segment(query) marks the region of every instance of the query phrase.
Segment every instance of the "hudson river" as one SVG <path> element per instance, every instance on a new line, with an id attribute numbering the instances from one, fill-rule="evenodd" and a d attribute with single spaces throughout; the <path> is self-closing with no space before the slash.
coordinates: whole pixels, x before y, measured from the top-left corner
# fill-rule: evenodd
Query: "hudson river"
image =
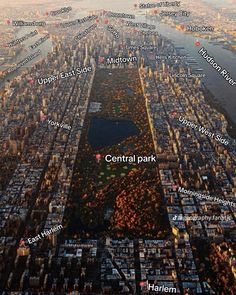
<path id="1" fill-rule="evenodd" d="M 234 122 L 236 125 L 236 86 L 231 85 L 214 69 L 207 62 L 198 52 L 201 47 L 205 47 L 209 55 L 213 57 L 216 62 L 224 69 L 224 68 L 228 71 L 230 76 L 236 81 L 236 55 L 230 51 L 217 45 L 214 45 L 203 39 L 197 39 L 201 42 L 201 46 L 197 47 L 194 44 L 196 38 L 188 34 L 188 35 L 169 26 L 161 23 L 148 21 L 149 23 L 155 24 L 159 33 L 173 41 L 176 46 L 185 48 L 185 53 L 187 53 L 198 62 L 199 68 L 202 68 L 206 76 L 203 80 L 208 89 L 210 90 L 220 104 L 227 112 L 229 116 Z M 115 0 L 110 1 L 106 0 L 103 0 L 102 3 L 88 0 L 83 0 L 79 2 L 81 7 L 83 7 L 82 12 L 78 17 L 88 15 L 88 11 L 102 8 L 116 12 L 123 12 L 135 14 L 136 12 L 133 8 L 134 2 L 129 0 L 125 1 Z M 40 46 L 41 51 L 44 56 L 52 49 L 50 40 L 48 40 Z M 144 16 L 137 16 L 135 21 L 145 21 Z M 21 60 L 21 59 L 29 54 L 25 52 L 18 57 L 17 61 Z M 24 43 L 33 43 L 33 38 Z M 20 34 L 24 36 L 23 29 Z M 35 39 L 39 38 L 38 34 Z M 26 64 L 30 65 L 31 63 Z"/>
<path id="2" fill-rule="evenodd" d="M 234 86 L 231 85 L 214 69 L 207 62 L 198 52 L 202 47 L 206 48 L 209 55 L 213 57 L 216 62 L 224 69 L 224 68 L 229 72 L 231 77 L 236 81 L 236 55 L 232 52 L 223 48 L 218 45 L 214 45 L 210 43 L 204 39 L 198 38 L 202 46 L 196 47 L 194 44 L 196 38 L 190 35 L 185 34 L 170 27 L 168 25 L 157 23 L 157 30 L 161 35 L 165 36 L 174 42 L 175 46 L 184 47 L 186 52 L 198 62 L 199 68 L 203 68 L 203 73 L 207 74 L 203 80 L 207 87 L 212 93 L 220 104 L 224 107 L 227 112 L 232 120 L 236 123 L 236 85 Z"/>
<path id="3" fill-rule="evenodd" d="M 186 52 L 198 62 L 200 69 L 201 67 L 206 75 L 203 81 L 207 87 L 212 93 L 220 104 L 227 112 L 229 116 L 234 122 L 236 125 L 236 85 L 232 86 L 214 69 L 207 62 L 198 52 L 201 47 L 205 47 L 210 56 L 214 57 L 214 59 L 222 68 L 227 70 L 232 78 L 236 81 L 236 54 L 223 48 L 220 46 L 211 44 L 206 40 L 198 38 L 202 46 L 195 47 L 194 43 L 197 39 L 190 35 L 185 34 L 182 32 L 174 29 L 167 25 L 160 23 L 148 21 L 148 23 L 155 24 L 159 33 L 164 36 L 172 40 L 176 46 L 183 47 L 185 48 Z M 81 0 L 79 3 L 81 8 L 84 8 L 83 14 L 86 15 L 86 11 L 100 9 L 110 10 L 114 12 L 121 12 L 135 14 L 138 12 L 134 8 L 134 4 L 139 2 L 141 3 L 145 3 L 149 1 L 118 0 L 104 0 L 100 1 L 88 0 Z M 146 22 L 144 17 L 136 15 L 136 22 L 141 20 Z M 216 0 L 211 1 L 207 0 L 215 5 Z M 224 2 L 224 6 L 231 5 L 226 3 L 228 1 Z M 221 1 L 217 0 L 217 5 L 223 2 Z M 143 8 L 142 13 L 146 12 Z"/>

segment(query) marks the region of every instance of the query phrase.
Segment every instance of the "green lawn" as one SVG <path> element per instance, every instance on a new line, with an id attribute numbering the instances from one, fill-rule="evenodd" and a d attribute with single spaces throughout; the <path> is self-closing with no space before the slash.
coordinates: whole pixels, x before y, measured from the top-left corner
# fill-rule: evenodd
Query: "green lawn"
<path id="1" fill-rule="evenodd" d="M 109 182 L 110 179 L 118 177 L 123 177 L 133 169 L 136 169 L 134 164 L 123 163 L 122 165 L 117 165 L 115 168 L 114 166 L 112 167 L 107 163 L 104 161 L 102 161 L 101 164 L 101 169 L 99 174 L 98 175 L 98 184 L 103 185 Z"/>
<path id="2" fill-rule="evenodd" d="M 114 106 L 114 110 L 116 114 L 119 114 L 121 111 L 120 105 L 119 104 L 115 104 Z"/>

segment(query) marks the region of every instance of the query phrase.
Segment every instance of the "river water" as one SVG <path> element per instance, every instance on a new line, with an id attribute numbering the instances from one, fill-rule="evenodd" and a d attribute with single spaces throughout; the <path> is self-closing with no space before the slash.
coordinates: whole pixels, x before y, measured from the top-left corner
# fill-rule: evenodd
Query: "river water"
<path id="1" fill-rule="evenodd" d="M 199 68 L 203 69 L 203 73 L 206 75 L 203 80 L 208 88 L 214 96 L 218 103 L 225 109 L 232 121 L 236 124 L 236 85 L 232 86 L 214 69 L 207 62 L 198 52 L 201 47 L 206 47 L 208 54 L 214 58 L 215 62 L 228 71 L 230 76 L 236 81 L 236 54 L 226 49 L 219 45 L 213 45 L 207 40 L 198 38 L 202 46 L 196 48 L 195 44 L 196 38 L 193 36 L 177 30 L 165 24 L 155 21 L 151 23 L 155 24 L 159 33 L 173 41 L 176 46 L 185 48 L 185 53 L 187 53 L 198 62 Z M 134 3 L 140 2 L 144 3 L 146 1 L 120 0 L 104 0 L 100 1 L 88 0 L 82 0 L 80 5 L 83 8 L 90 11 L 100 9 L 110 10 L 114 12 L 119 12 L 135 14 L 138 12 L 134 8 Z M 149 21 L 146 21 L 145 16 L 137 15 L 135 21 L 142 21 L 150 23 Z M 208 1 L 214 5 L 215 5 L 215 1 Z M 225 2 L 223 6 L 226 6 Z M 141 11 L 145 13 L 145 10 Z M 217 2 L 219 5 L 220 1 Z M 83 13 L 85 13 L 84 9 Z"/>
<path id="2" fill-rule="evenodd" d="M 201 47 L 207 49 L 208 54 L 213 57 L 216 62 L 223 68 L 224 68 L 229 72 L 231 77 L 236 81 L 236 55 L 232 52 L 228 50 L 223 48 L 219 45 L 214 45 L 208 42 L 210 41 L 204 39 L 198 38 L 202 46 L 196 47 L 195 44 L 196 38 L 192 36 L 176 30 L 162 23 L 158 23 L 157 28 L 158 32 L 163 35 L 172 40 L 176 46 L 184 47 L 186 52 L 198 62 L 199 68 L 203 68 L 203 73 L 207 74 L 203 79 L 207 87 L 212 93 L 220 104 L 224 107 L 231 119 L 236 123 L 236 85 L 234 86 L 230 85 L 220 74 L 220 73 L 213 68 L 207 62 L 198 52 Z"/>
<path id="3" fill-rule="evenodd" d="M 20 75 L 21 71 L 33 65 L 38 61 L 42 59 L 42 57 L 46 57 L 48 53 L 52 51 L 52 40 L 48 39 L 34 50 L 30 49 L 29 46 L 34 44 L 37 40 L 44 36 L 46 33 L 41 34 L 41 32 L 33 37 L 31 37 L 23 42 L 24 46 L 23 50 L 11 61 L 17 64 L 18 63 L 33 53 L 39 50 L 40 48 L 41 52 L 42 53 L 38 56 L 34 58 L 16 71 L 13 72 L 7 76 L 7 79 L 11 79 L 17 76 L 18 75 Z M 15 36 L 11 41 L 18 39 L 33 31 L 37 30 L 37 27 L 20 27 L 15 34 Z M 1 67 L 0 65 L 0 71 L 4 71 L 11 67 L 2 65 Z M 4 81 L 1 81 L 0 86 L 0 88 L 4 86 Z"/>
<path id="4" fill-rule="evenodd" d="M 208 89 L 210 90 L 220 104 L 227 112 L 230 118 L 236 123 L 236 86 L 231 85 L 214 69 L 207 62 L 198 52 L 202 46 L 206 48 L 209 55 L 213 57 L 216 63 L 227 70 L 232 78 L 236 81 L 236 55 L 232 52 L 219 45 L 214 45 L 203 39 L 199 38 L 198 39 L 201 43 L 200 48 L 194 45 L 196 38 L 181 31 L 178 31 L 168 25 L 155 21 L 155 24 L 159 33 L 173 41 L 176 46 L 185 48 L 185 53 L 187 53 L 197 61 L 199 66 L 206 75 L 203 80 Z M 88 0 L 83 0 L 79 2 L 82 8 L 81 14 L 87 15 L 87 11 L 90 11 L 103 8 L 104 9 L 111 10 L 115 12 L 123 12 L 135 14 L 134 6 L 134 2 L 129 0 L 124 1 L 118 0 L 103 0 L 102 3 L 100 1 Z M 52 48 L 51 40 L 48 40 L 40 46 L 43 56 L 45 56 Z M 29 39 L 25 42 L 27 45 L 34 44 L 33 40 L 39 38 L 39 34 L 33 38 Z M 25 56 L 29 55 L 29 51 L 28 51 L 18 57 L 17 61 L 22 60 Z M 23 36 L 29 28 L 23 28 L 18 35 Z M 136 16 L 137 21 L 145 21 L 144 16 Z M 27 64 L 28 65 L 36 61 L 35 60 Z"/>

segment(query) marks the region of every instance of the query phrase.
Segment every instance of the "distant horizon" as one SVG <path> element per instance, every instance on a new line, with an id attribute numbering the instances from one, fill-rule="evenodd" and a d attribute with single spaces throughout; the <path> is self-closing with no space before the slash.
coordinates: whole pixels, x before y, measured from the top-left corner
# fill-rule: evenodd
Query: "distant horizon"
<path id="1" fill-rule="evenodd" d="M 17 7 L 17 9 L 19 5 L 30 5 L 35 6 L 39 5 L 48 4 L 52 5 L 53 4 L 63 6 L 77 4 L 81 3 L 82 5 L 87 7 L 90 9 L 103 9 L 101 8 L 110 9 L 108 8 L 113 9 L 118 8 L 119 5 L 121 10 L 121 11 L 125 11 L 129 10 L 133 8 L 135 3 L 143 3 L 162 2 L 159 0 L 111 0 L 97 0 L 98 1 L 90 0 L 35 0 L 15 0 L 14 2 L 10 3 L 6 0 L 0 0 L 0 6 L 7 7 Z M 223 4 L 221 0 L 200 0 L 203 2 L 211 4 L 212 6 L 219 7 L 231 5 L 234 5 L 236 9 L 236 0 L 224 0 Z M 193 1 L 189 0 L 187 1 L 191 2 Z M 173 0 L 169 0 L 170 2 Z"/>

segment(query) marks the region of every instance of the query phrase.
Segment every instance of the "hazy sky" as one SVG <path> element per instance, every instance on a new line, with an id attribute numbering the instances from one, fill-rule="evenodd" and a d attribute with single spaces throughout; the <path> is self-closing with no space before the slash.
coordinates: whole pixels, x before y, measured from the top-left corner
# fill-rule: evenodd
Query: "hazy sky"
<path id="1" fill-rule="evenodd" d="M 10 7 L 23 6 L 27 4 L 28 8 L 31 3 L 32 7 L 38 4 L 43 4 L 46 8 L 48 3 L 49 4 L 51 8 L 53 3 L 55 7 L 56 8 L 60 9 L 59 8 L 67 6 L 71 6 L 73 7 L 75 6 L 83 8 L 94 9 L 113 9 L 119 11 L 124 11 L 124 12 L 129 10 L 134 9 L 134 4 L 137 1 L 133 0 L 0 0 L 0 4 L 1 6 Z M 140 3 L 151 2 L 153 1 L 151 0 L 143 0 L 145 1 L 140 1 Z M 159 2 L 159 0 L 155 1 L 153 2 Z"/>
<path id="2" fill-rule="evenodd" d="M 14 7 L 22 5 L 29 5 L 31 4 L 32 6 L 36 4 L 40 4 L 55 3 L 55 6 L 58 2 L 58 5 L 63 6 L 68 5 L 66 4 L 72 1 L 68 0 L 70 1 L 66 0 L 0 0 L 0 4 L 1 6 L 10 7 Z M 80 1 L 75 1 L 78 2 Z"/>
<path id="3" fill-rule="evenodd" d="M 71 5 L 72 6 L 76 5 L 80 6 L 81 4 L 82 8 L 86 7 L 90 9 L 116 9 L 120 11 L 128 11 L 134 8 L 134 3 L 143 3 L 160 2 L 165 0 L 0 0 L 0 6 L 11 7 L 22 6 L 27 5 L 44 4 L 45 6 L 50 3 L 50 7 L 53 3 L 58 8 L 67 6 Z M 201 0 L 204 2 L 211 3 L 212 5 L 216 4 L 218 6 L 220 5 L 227 6 L 227 4 L 236 7 L 236 0 Z M 202 1 L 200 0 L 189 0 L 189 2 L 198 1 Z M 186 2 L 186 0 L 182 0 L 182 2 Z M 175 0 L 168 0 L 173 1 Z"/>

